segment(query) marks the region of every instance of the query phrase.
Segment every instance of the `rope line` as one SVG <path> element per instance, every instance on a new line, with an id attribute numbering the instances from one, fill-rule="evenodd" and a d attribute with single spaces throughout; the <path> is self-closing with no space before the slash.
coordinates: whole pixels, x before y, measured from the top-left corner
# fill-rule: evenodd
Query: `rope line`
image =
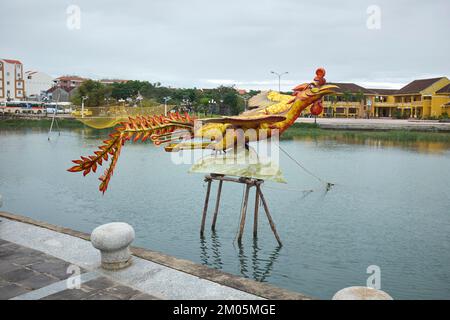
<path id="1" fill-rule="evenodd" d="M 265 185 L 264 188 L 269 189 L 276 190 L 287 191 L 300 192 L 305 193 L 309 193 L 318 191 L 319 190 L 307 189 L 287 188 L 279 188 Z"/>
<path id="2" fill-rule="evenodd" d="M 322 179 L 318 176 L 309 170 L 304 166 L 297 160 L 288 153 L 285 149 L 281 147 L 281 145 L 277 143 L 278 146 L 281 151 L 290 159 L 302 169 L 311 176 L 315 178 L 320 182 L 326 185 L 326 191 L 328 191 L 336 184 L 329 182 L 328 182 Z"/>

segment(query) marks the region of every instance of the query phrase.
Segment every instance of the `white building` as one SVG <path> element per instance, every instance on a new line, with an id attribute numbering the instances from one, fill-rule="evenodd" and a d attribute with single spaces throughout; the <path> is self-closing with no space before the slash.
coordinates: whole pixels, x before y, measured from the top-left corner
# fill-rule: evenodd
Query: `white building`
<path id="1" fill-rule="evenodd" d="M 24 81 L 25 79 L 25 85 L 26 89 L 25 93 L 27 98 L 37 99 L 41 96 L 42 92 L 49 90 L 53 85 L 53 77 L 45 73 L 38 71 L 26 71 Z"/>
<path id="2" fill-rule="evenodd" d="M 23 66 L 21 62 L 17 60 L 5 59 L 0 59 L 0 101 L 11 100 L 23 100 L 25 96 L 25 87 L 23 70 Z"/>

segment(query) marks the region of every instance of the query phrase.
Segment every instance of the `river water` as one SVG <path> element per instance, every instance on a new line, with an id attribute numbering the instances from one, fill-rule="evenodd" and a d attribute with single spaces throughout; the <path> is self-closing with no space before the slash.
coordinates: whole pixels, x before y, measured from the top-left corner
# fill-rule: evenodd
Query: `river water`
<path id="1" fill-rule="evenodd" d="M 202 174 L 188 174 L 189 165 L 173 165 L 169 154 L 150 144 L 135 143 L 125 146 L 108 190 L 103 197 L 97 190 L 99 174 L 85 176 L 66 172 L 71 160 L 91 153 L 104 137 L 104 133 L 87 129 L 66 130 L 47 139 L 47 132 L 33 129 L 0 130 L 0 193 L 5 201 L 2 210 L 86 232 L 101 224 L 113 221 L 126 221 L 136 229 L 136 245 L 200 263 L 228 272 L 303 293 L 317 298 L 328 299 L 341 288 L 356 285 L 366 285 L 369 265 L 379 267 L 381 288 L 397 299 L 417 299 L 450 298 L 450 146 L 437 143 L 387 143 L 375 140 L 358 143 L 351 141 L 297 139 L 280 142 L 289 154 L 322 179 L 337 184 L 327 193 L 323 185 L 281 153 L 281 167 L 288 184 L 266 183 L 263 189 L 284 246 L 278 247 L 265 217 L 260 215 L 259 236 L 257 242 L 251 238 L 253 202 L 251 200 L 242 247 L 235 242 L 242 196 L 242 185 L 224 184 L 216 233 L 209 230 L 214 205 L 216 186 L 212 188 L 205 238 L 200 240 L 199 231 L 205 188 Z M 301 192 L 313 188 L 313 193 Z"/>

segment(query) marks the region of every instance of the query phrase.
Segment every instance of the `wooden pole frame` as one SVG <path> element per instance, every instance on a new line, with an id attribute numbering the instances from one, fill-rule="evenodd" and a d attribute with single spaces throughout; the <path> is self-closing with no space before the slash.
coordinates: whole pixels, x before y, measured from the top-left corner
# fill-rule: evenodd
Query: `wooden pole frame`
<path id="1" fill-rule="evenodd" d="M 212 179 L 205 177 L 205 181 L 208 183 L 206 195 L 205 199 L 203 212 L 202 217 L 201 228 L 200 233 L 203 237 L 205 225 L 207 212 L 208 208 L 209 198 L 210 194 L 211 186 Z"/>
<path id="2" fill-rule="evenodd" d="M 217 193 L 216 204 L 213 219 L 213 220 L 211 228 L 214 232 L 215 230 L 215 229 L 217 218 L 219 207 L 221 194 L 223 181 L 221 180 L 220 179 Z"/>
<path id="3" fill-rule="evenodd" d="M 241 244 L 245 225 L 249 194 L 252 187 L 255 187 L 255 202 L 253 228 L 253 237 L 257 239 L 258 219 L 260 201 L 261 201 L 267 218 L 272 231 L 279 245 L 282 246 L 282 243 L 276 229 L 275 223 L 272 218 L 265 198 L 260 187 L 265 181 L 261 179 L 242 177 L 237 178 L 218 174 L 205 175 L 205 182 L 208 182 L 202 217 L 200 235 L 204 236 L 204 231 L 211 189 L 211 185 L 214 180 L 219 181 L 219 186 L 218 186 L 216 202 L 211 229 L 215 231 L 220 203 L 223 182 L 231 182 L 245 184 L 246 186 L 241 213 L 241 217 L 238 236 L 238 243 Z"/>

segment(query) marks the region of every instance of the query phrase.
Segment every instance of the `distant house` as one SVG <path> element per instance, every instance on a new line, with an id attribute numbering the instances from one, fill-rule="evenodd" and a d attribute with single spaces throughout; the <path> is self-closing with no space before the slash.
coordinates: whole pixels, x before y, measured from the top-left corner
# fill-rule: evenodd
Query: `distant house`
<path id="1" fill-rule="evenodd" d="M 450 115 L 450 83 L 448 84 L 442 88 L 436 91 L 435 94 L 432 99 L 432 104 L 431 109 L 436 113 L 438 113 Z"/>
<path id="2" fill-rule="evenodd" d="M 442 115 L 441 102 L 442 99 L 436 99 L 436 93 L 441 89 L 447 86 L 450 82 L 450 80 L 446 77 L 415 80 L 403 87 L 394 94 L 394 101 L 399 109 L 408 117 L 419 117 L 423 116 L 426 117 L 431 116 L 436 117 Z M 446 100 L 449 102 L 450 98 Z"/>
<path id="3" fill-rule="evenodd" d="M 66 75 L 57 78 L 53 80 L 53 87 L 46 91 L 46 95 L 51 101 L 56 102 L 70 102 L 70 100 L 76 92 L 83 82 L 84 82 L 90 79 L 72 75 Z"/>
<path id="4" fill-rule="evenodd" d="M 25 83 L 26 91 L 25 91 L 27 99 L 35 100 L 39 100 L 41 96 L 42 92 L 45 92 L 50 89 L 53 85 L 53 77 L 45 73 L 38 71 L 26 71 L 24 75 L 25 75 Z"/>
<path id="5" fill-rule="evenodd" d="M 334 94 L 324 97 L 324 109 L 323 116 L 332 117 L 368 117 L 371 111 L 371 102 L 367 101 L 369 97 L 375 95 L 373 91 L 365 88 L 354 83 L 342 83 L 334 82 L 332 83 L 328 83 L 339 87 Z"/>
<path id="6" fill-rule="evenodd" d="M 25 87 L 23 71 L 23 67 L 22 63 L 18 60 L 8 59 L 0 59 L 0 101 L 13 100 L 23 100 L 25 96 Z"/>
<path id="7" fill-rule="evenodd" d="M 337 117 L 391 117 L 398 116 L 404 118 L 419 118 L 438 117 L 445 113 L 450 112 L 446 104 L 450 102 L 450 95 L 447 88 L 450 83 L 450 80 L 446 77 L 437 77 L 439 78 L 421 79 L 415 80 L 406 85 L 402 88 L 397 90 L 391 89 L 385 89 L 365 88 L 353 83 L 332 83 L 340 87 L 335 94 L 324 97 L 324 113 L 320 116 Z"/>
<path id="8" fill-rule="evenodd" d="M 55 102 L 70 102 L 72 97 L 76 92 L 78 88 L 73 88 L 59 87 L 55 86 L 46 91 L 46 95 L 49 99 L 50 101 Z"/>
<path id="9" fill-rule="evenodd" d="M 84 81 L 89 80 L 89 79 L 71 75 L 65 75 L 67 76 L 62 76 L 55 79 L 54 80 L 54 86 L 66 89 L 66 91 L 70 91 L 75 88 L 78 88 Z"/>

